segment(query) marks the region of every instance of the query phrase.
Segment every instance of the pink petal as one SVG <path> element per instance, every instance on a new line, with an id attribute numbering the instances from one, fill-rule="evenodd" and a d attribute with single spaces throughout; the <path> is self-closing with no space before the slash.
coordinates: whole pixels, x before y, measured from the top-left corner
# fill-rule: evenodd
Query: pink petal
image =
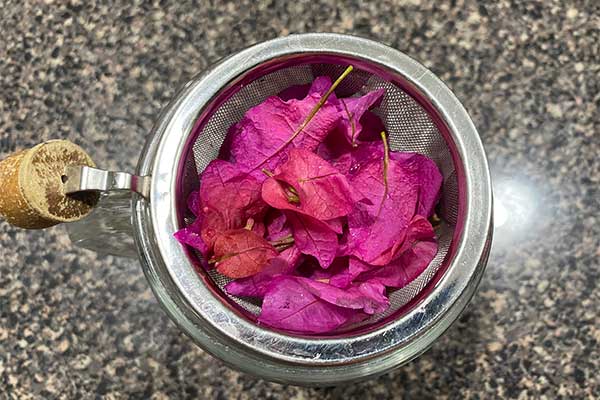
<path id="1" fill-rule="evenodd" d="M 375 283 L 379 283 L 389 287 L 401 288 L 407 285 L 415 279 L 426 269 L 437 253 L 438 248 L 434 230 L 428 220 L 418 215 L 413 218 L 407 231 L 406 237 L 397 253 L 393 256 L 393 260 L 387 265 L 382 267 L 371 266 L 359 262 L 354 264 L 353 274 L 357 281 Z"/>
<path id="2" fill-rule="evenodd" d="M 325 283 L 302 277 L 294 277 L 299 281 L 313 294 L 319 298 L 330 303 L 341 307 L 362 310 L 368 314 L 372 314 L 385 311 L 389 305 L 389 301 L 385 293 L 385 287 L 378 283 L 366 282 L 344 289 Z"/>
<path id="3" fill-rule="evenodd" d="M 277 95 L 281 100 L 286 101 L 293 99 L 301 100 L 307 96 L 309 91 L 310 85 L 308 84 L 302 84 L 300 85 L 294 85 L 287 88 L 278 93 Z"/>
<path id="4" fill-rule="evenodd" d="M 263 185 L 262 192 L 262 197 L 265 202 L 275 208 L 297 211 L 320 220 L 329 220 L 347 215 L 353 208 L 352 192 L 345 176 L 327 162 L 312 152 L 302 149 L 291 149 L 289 153 L 289 159 L 279 167 L 275 176 L 266 180 Z M 285 183 L 293 188 L 299 198 L 299 202 L 290 202 Z"/>
<path id="5" fill-rule="evenodd" d="M 337 235 L 327 224 L 308 216 L 296 213 L 288 212 L 286 215 L 292 227 L 295 244 L 302 253 L 314 256 L 318 260 L 321 267 L 326 268 L 331 264 L 336 255 L 338 244 Z"/>
<path id="6" fill-rule="evenodd" d="M 218 233 L 231 229 L 236 229 L 245 226 L 249 218 L 254 218 L 256 223 L 267 208 L 261 197 L 261 184 L 256 178 L 241 171 L 237 165 L 221 160 L 213 160 L 205 169 L 201 175 L 201 185 L 199 193 L 199 206 L 203 219 L 201 227 L 201 234 L 205 243 L 211 248 Z M 259 223 L 254 230 L 261 229 Z M 261 232 L 257 231 L 261 237 Z"/>
<path id="7" fill-rule="evenodd" d="M 223 275 L 234 278 L 244 278 L 255 274 L 261 271 L 271 259 L 278 256 L 277 251 L 264 239 L 253 232 L 245 229 L 237 229 L 218 234 L 214 244 L 214 258 L 217 260 L 216 265 L 217 270 Z"/>
<path id="8" fill-rule="evenodd" d="M 199 191 L 194 191 L 189 194 L 189 195 L 187 199 L 187 206 L 189 210 L 190 211 L 196 216 L 197 216 L 201 213 L 200 200 Z"/>
<path id="9" fill-rule="evenodd" d="M 242 120 L 231 129 L 231 154 L 236 163 L 246 171 L 255 171 L 264 168 L 273 171 L 287 159 L 287 151 L 291 148 L 304 148 L 312 151 L 338 123 L 340 116 L 335 103 L 335 96 L 331 96 L 317 112 L 307 125 L 297 136 L 293 137 L 294 133 L 302 124 L 322 97 L 322 93 L 312 88 L 308 95 L 302 100 L 292 99 L 284 101 L 275 96 L 268 98 L 263 102 L 247 111 Z M 313 85 L 325 85 L 328 89 L 331 85 L 329 78 L 321 78 L 319 82 L 314 81 Z"/>
<path id="10" fill-rule="evenodd" d="M 384 148 L 381 141 L 363 143 L 355 148 L 344 142 L 336 141 L 330 138 L 336 138 L 337 132 L 333 132 L 317 149 L 317 154 L 328 161 L 337 169 L 348 177 L 357 174 L 361 167 L 368 162 L 375 160 L 383 160 Z"/>
<path id="11" fill-rule="evenodd" d="M 292 232 L 286 217 L 282 211 L 275 209 L 271 209 L 265 218 L 265 223 L 269 241 L 275 241 L 283 238 L 291 234 Z"/>
<path id="12" fill-rule="evenodd" d="M 414 153 L 399 153 L 393 152 L 389 154 L 391 159 L 401 163 L 403 168 L 411 183 L 418 188 L 419 192 L 418 206 L 416 212 L 418 214 L 428 218 L 433 215 L 435 206 L 439 200 L 441 187 L 443 180 L 440 170 L 434 162 L 429 158 L 420 154 Z"/>
<path id="13" fill-rule="evenodd" d="M 267 290 L 262 304 L 261 311 L 258 321 L 263 324 L 276 328 L 302 333 L 322 333 L 331 331 L 351 321 L 357 314 L 356 310 L 340 307 L 320 299 L 312 293 L 300 282 L 293 277 L 285 276 L 280 276 L 273 279 Z"/>
<path id="14" fill-rule="evenodd" d="M 387 178 L 388 187 L 386 191 L 383 175 L 383 161 L 372 161 L 364 165 L 350 180 L 352 186 L 357 193 L 356 198 L 361 197 L 365 200 L 355 204 L 355 209 L 348 217 L 349 230 L 347 246 L 351 254 L 369 264 L 377 262 L 384 266 L 391 258 L 387 260 L 379 259 L 382 254 L 389 251 L 403 241 L 406 228 L 415 212 L 418 192 L 408 179 L 402 167 L 395 160 L 390 160 Z"/>
<path id="15" fill-rule="evenodd" d="M 340 111 L 342 114 L 342 118 L 340 121 L 341 128 L 348 143 L 354 145 L 358 145 L 358 137 L 362 131 L 363 127 L 361 120 L 364 114 L 371 108 L 378 104 L 381 100 L 385 92 L 385 89 L 377 89 L 366 94 L 366 95 L 359 97 L 342 99 L 338 99 L 340 104 Z"/>
<path id="16" fill-rule="evenodd" d="M 206 243 L 202 239 L 200 233 L 200 226 L 202 221 L 200 217 L 194 223 L 189 226 L 185 228 L 181 229 L 174 234 L 175 237 L 180 243 L 188 245 L 194 248 L 200 252 L 205 259 L 209 252 L 209 248 Z"/>
<path id="17" fill-rule="evenodd" d="M 275 276 L 289 274 L 293 272 L 301 260 L 301 255 L 296 247 L 291 247 L 280 253 L 278 257 L 271 259 L 268 265 L 263 270 L 252 276 L 245 278 L 236 279 L 226 285 L 224 289 L 231 295 L 240 296 L 263 298 L 266 292 L 268 286 Z"/>

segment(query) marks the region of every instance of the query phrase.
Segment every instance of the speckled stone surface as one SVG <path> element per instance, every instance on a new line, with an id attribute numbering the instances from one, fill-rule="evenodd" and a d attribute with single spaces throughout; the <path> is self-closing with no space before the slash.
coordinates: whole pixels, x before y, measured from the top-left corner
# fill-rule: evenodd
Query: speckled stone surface
<path id="1" fill-rule="evenodd" d="M 597 289 L 600 278 L 600 127 L 600 4 L 596 1 L 407 1 L 345 2 L 308 0 L 256 2 L 250 1 L 177 3 L 166 1 L 73 2 L 0 0 L 0 156 L 51 138 L 68 138 L 88 149 L 102 167 L 131 170 L 157 114 L 181 84 L 216 60 L 257 41 L 298 32 L 321 31 L 348 32 L 379 40 L 414 56 L 441 77 L 467 106 L 489 154 L 496 198 L 496 240 L 480 290 L 458 322 L 423 356 L 403 368 L 374 380 L 338 388 L 310 389 L 272 384 L 237 373 L 207 355 L 176 329 L 155 301 L 137 261 L 100 255 L 71 246 L 63 226 L 40 232 L 20 231 L 0 222 L 0 398 L 16 399 L 87 398 L 306 399 L 467 398 L 600 398 L 600 293 Z"/>

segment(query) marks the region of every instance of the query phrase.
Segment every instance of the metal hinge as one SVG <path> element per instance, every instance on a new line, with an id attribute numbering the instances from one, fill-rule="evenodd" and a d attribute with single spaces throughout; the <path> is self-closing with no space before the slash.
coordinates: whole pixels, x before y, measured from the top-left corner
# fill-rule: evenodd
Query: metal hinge
<path id="1" fill-rule="evenodd" d="M 84 191 L 98 191 L 102 192 L 119 191 L 132 191 L 137 193 L 148 199 L 150 191 L 150 176 L 139 176 L 124 172 L 109 171 L 85 166 L 67 166 L 63 177 L 64 189 L 65 193 L 69 194 Z"/>

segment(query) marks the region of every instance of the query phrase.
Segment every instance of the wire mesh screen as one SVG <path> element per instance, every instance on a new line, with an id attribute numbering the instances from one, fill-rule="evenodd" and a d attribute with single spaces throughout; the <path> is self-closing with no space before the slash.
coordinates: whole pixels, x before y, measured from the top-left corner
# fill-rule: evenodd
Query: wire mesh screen
<path id="1" fill-rule="evenodd" d="M 420 153 L 429 157 L 436 162 L 444 178 L 441 200 L 437 210 L 442 221 L 436 232 L 439 243 L 439 249 L 436 256 L 427 268 L 418 278 L 405 287 L 389 293 L 391 306 L 385 313 L 376 315 L 351 328 L 363 327 L 379 321 L 393 314 L 413 299 L 428 283 L 438 270 L 447 254 L 453 235 L 458 213 L 458 190 L 456 174 L 450 150 L 446 142 L 427 112 L 409 95 L 397 86 L 365 71 L 355 70 L 337 87 L 336 94 L 340 97 L 359 96 L 378 88 L 385 88 L 385 96 L 379 107 L 373 110 L 384 122 L 389 139 L 391 149 L 395 150 Z M 312 64 L 291 66 L 269 73 L 244 86 L 220 106 L 208 120 L 198 135 L 193 147 L 193 159 L 186 160 L 184 174 L 190 176 L 203 171 L 210 161 L 217 158 L 230 126 L 239 121 L 247 110 L 260 103 L 268 97 L 274 95 L 291 86 L 311 83 L 317 76 L 328 75 L 335 81 L 347 65 L 325 64 Z M 257 315 L 260 311 L 260 302 L 251 299 L 228 296 L 223 290 L 223 294 L 252 315 Z M 231 280 L 212 270 L 209 275 L 220 289 Z"/>

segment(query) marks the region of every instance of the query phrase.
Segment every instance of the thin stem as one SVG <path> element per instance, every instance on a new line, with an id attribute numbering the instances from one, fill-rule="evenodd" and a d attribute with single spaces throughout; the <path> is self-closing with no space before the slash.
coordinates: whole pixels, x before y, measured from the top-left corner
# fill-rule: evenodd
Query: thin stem
<path id="1" fill-rule="evenodd" d="M 277 252 L 281 253 L 283 251 L 293 246 L 293 243 L 287 243 L 289 244 L 284 244 L 276 246 L 274 246 Z"/>
<path id="2" fill-rule="evenodd" d="M 229 253 L 217 258 L 214 257 L 214 256 L 210 259 L 208 261 L 209 264 L 217 264 L 232 257 L 236 255 L 237 254 L 233 254 Z"/>
<path id="3" fill-rule="evenodd" d="M 380 135 L 382 139 L 384 147 L 383 170 L 384 192 L 382 198 L 377 215 L 379 216 L 387 197 L 389 189 L 388 186 L 388 179 L 389 157 L 389 149 L 386 136 L 385 131 L 381 131 Z"/>
<path id="4" fill-rule="evenodd" d="M 303 183 L 325 178 L 339 174 L 340 173 L 336 170 L 335 172 L 328 173 L 323 175 L 311 177 L 309 178 L 303 178 L 298 180 L 299 183 Z"/>
<path id="5" fill-rule="evenodd" d="M 270 244 L 275 247 L 283 245 L 292 244 L 294 243 L 294 239 L 291 233 L 288 235 L 275 241 L 269 241 Z"/>
<path id="6" fill-rule="evenodd" d="M 265 168 L 261 169 L 262 173 L 269 177 L 273 177 L 274 175 L 274 174 Z"/>
<path id="7" fill-rule="evenodd" d="M 283 143 L 280 147 L 275 150 L 275 152 L 266 158 L 253 168 L 251 169 L 254 170 L 262 165 L 269 160 L 283 149 L 288 145 L 299 135 L 325 103 L 329 97 L 348 74 L 353 71 L 353 66 L 349 65 L 346 69 L 338 78 L 332 85 L 329 89 L 325 94 L 313 108 L 309 114 L 305 119 L 301 125 L 297 128 L 289 139 Z"/>
<path id="8" fill-rule="evenodd" d="M 385 131 L 381 131 L 380 135 L 382 139 L 384 148 L 383 170 L 384 183 L 385 189 L 386 194 L 387 194 L 388 188 L 388 180 L 387 180 L 389 164 L 389 148 Z"/>

